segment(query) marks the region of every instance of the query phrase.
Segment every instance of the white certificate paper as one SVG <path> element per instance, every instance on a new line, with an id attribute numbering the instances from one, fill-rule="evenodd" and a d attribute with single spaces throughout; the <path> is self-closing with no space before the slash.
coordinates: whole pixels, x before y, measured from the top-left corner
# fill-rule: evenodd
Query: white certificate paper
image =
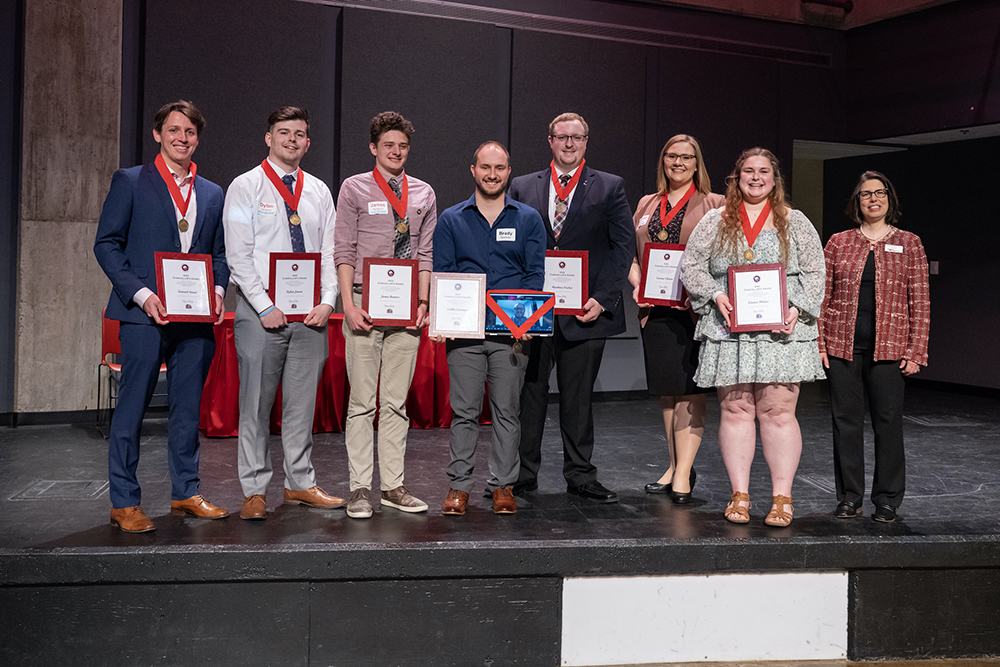
<path id="1" fill-rule="evenodd" d="M 584 303 L 583 293 L 585 265 L 584 258 L 572 256 L 545 256 L 545 275 L 543 291 L 555 293 L 555 309 L 560 310 L 569 310 L 582 312 Z"/>
<path id="2" fill-rule="evenodd" d="M 273 275 L 274 291 L 271 296 L 276 308 L 287 315 L 307 315 L 316 304 L 316 294 L 315 289 L 318 265 L 316 261 L 301 259 L 277 259 L 274 263 Z"/>
<path id="3" fill-rule="evenodd" d="M 734 272 L 732 300 L 735 306 L 735 319 L 732 330 L 764 330 L 783 326 L 785 311 L 785 299 L 783 294 L 784 280 L 781 272 L 777 268 Z"/>
<path id="4" fill-rule="evenodd" d="M 680 273 L 679 268 L 684 251 L 675 249 L 650 249 L 646 271 L 644 289 L 640 296 L 640 301 L 644 303 L 663 301 L 683 302 L 683 285 L 680 280 Z"/>
<path id="5" fill-rule="evenodd" d="M 412 295 L 414 284 L 411 277 L 414 273 L 407 267 L 372 263 L 369 267 L 369 272 L 366 281 L 368 296 L 367 312 L 373 320 L 391 320 L 409 324 L 412 320 Z"/>
<path id="6" fill-rule="evenodd" d="M 171 315 L 182 316 L 211 317 L 213 313 L 206 263 L 201 261 L 194 261 L 183 259 L 162 259 L 163 294 L 161 295 L 169 318 Z"/>
<path id="7" fill-rule="evenodd" d="M 481 339 L 485 337 L 485 293 L 486 275 L 481 274 L 434 273 L 432 277 L 431 292 L 431 320 L 428 336 L 433 337 L 440 335 L 455 338 Z"/>

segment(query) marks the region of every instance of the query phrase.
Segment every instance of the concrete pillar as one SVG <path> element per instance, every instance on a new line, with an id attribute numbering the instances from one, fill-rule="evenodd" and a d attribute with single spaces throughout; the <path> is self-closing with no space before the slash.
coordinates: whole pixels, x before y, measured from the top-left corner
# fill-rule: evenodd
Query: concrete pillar
<path id="1" fill-rule="evenodd" d="M 26 0 L 25 33 L 22 184 L 16 367 L 16 411 L 22 413 L 96 409 L 101 309 L 107 299 L 111 286 L 94 259 L 92 248 L 101 207 L 119 158 L 122 0 Z"/>

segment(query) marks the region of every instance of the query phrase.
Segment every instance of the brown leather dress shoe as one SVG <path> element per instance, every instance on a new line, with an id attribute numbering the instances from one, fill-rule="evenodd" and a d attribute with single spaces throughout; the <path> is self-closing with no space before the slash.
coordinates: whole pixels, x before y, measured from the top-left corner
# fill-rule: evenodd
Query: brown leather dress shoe
<path id="1" fill-rule="evenodd" d="M 110 515 L 110 521 L 111 525 L 117 527 L 125 532 L 134 533 L 152 532 L 156 529 L 154 524 L 142 511 L 139 506 L 133 506 L 125 508 L 112 508 Z"/>
<path id="2" fill-rule="evenodd" d="M 319 486 L 314 486 L 309 489 L 301 491 L 294 491 L 286 488 L 284 491 L 284 502 L 288 504 L 300 504 L 312 507 L 328 509 L 338 508 L 346 504 L 344 499 L 326 494 Z"/>
<path id="3" fill-rule="evenodd" d="M 493 510 L 495 514 L 511 514 L 516 513 L 517 507 L 516 501 L 510 486 L 502 486 L 493 491 Z"/>
<path id="4" fill-rule="evenodd" d="M 187 514 L 198 518 L 211 519 L 221 519 L 229 516 L 228 511 L 222 508 L 216 506 L 205 500 L 203 496 L 199 494 L 183 500 L 171 500 L 171 514 Z"/>
<path id="5" fill-rule="evenodd" d="M 446 515 L 464 515 L 467 507 L 469 494 L 460 490 L 450 489 L 442 507 L 442 513 Z"/>
<path id="6" fill-rule="evenodd" d="M 263 520 L 267 518 L 266 505 L 266 500 L 265 495 L 259 494 L 255 494 L 245 498 L 240 513 L 240 518 L 247 520 Z"/>

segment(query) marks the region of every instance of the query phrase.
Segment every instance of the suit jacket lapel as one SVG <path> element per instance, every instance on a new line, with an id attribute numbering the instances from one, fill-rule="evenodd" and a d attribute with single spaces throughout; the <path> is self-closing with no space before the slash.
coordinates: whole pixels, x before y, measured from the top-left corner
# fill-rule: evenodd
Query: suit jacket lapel
<path id="1" fill-rule="evenodd" d="M 585 199 L 593 180 L 593 171 L 583 165 L 584 172 L 572 196 L 572 201 L 566 219 L 563 224 L 563 228 L 561 238 L 565 241 L 567 235 L 572 236 L 575 230 L 574 223 L 578 215 L 584 204 Z"/>
<path id="2" fill-rule="evenodd" d="M 549 192 L 550 168 L 538 173 L 538 177 L 536 181 L 536 200 L 538 203 L 538 208 L 544 222 L 547 234 L 555 242 L 555 237 L 552 228 L 549 213 Z"/>
<path id="3" fill-rule="evenodd" d="M 166 184 L 153 163 L 146 163 L 143 170 L 151 181 L 153 189 L 164 208 L 165 217 L 164 221 L 169 224 L 175 241 L 179 244 L 180 241 L 174 204 L 168 188 Z"/>
<path id="4" fill-rule="evenodd" d="M 196 207 L 196 216 L 195 225 L 193 230 L 191 246 L 194 247 L 198 240 L 200 232 L 202 228 L 206 213 L 206 205 L 205 207 L 206 195 L 201 180 L 196 177 L 194 179 L 193 186 L 195 189 Z"/>

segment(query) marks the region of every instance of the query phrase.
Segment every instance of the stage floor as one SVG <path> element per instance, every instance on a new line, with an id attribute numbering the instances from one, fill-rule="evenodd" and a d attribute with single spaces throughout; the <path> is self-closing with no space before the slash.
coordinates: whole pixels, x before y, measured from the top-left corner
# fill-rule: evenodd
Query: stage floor
<path id="1" fill-rule="evenodd" d="M 390 508 L 378 508 L 370 520 L 353 520 L 342 509 L 327 511 L 282 504 L 281 438 L 272 436 L 275 473 L 268 495 L 269 519 L 259 523 L 237 518 L 242 496 L 236 473 L 236 439 L 201 439 L 202 494 L 233 513 L 227 520 L 207 521 L 170 515 L 165 419 L 146 420 L 139 471 L 144 510 L 158 525 L 153 534 L 129 535 L 108 526 L 106 443 L 93 426 L 33 426 L 0 430 L 0 549 L 96 549 L 135 546 L 157 549 L 187 546 L 293 550 L 300 544 L 311 550 L 450 543 L 565 544 L 599 541 L 712 541 L 716 538 L 773 542 L 848 537 L 863 542 L 884 538 L 935 537 L 973 540 L 1000 532 L 1000 401 L 996 397 L 910 386 L 906 399 L 907 494 L 895 524 L 874 523 L 869 500 L 860 519 L 838 520 L 832 515 L 835 505 L 827 383 L 804 384 L 798 410 L 805 445 L 793 492 L 796 519 L 788 530 L 763 526 L 771 494 L 767 468 L 758 444 L 750 491 L 755 504 L 750 525 L 736 526 L 721 517 L 730 490 L 717 445 L 718 403 L 710 394 L 706 433 L 696 464 L 698 479 L 691 506 L 674 506 L 667 497 L 644 494 L 643 485 L 658 478 L 666 465 L 666 442 L 656 399 L 600 402 L 595 405 L 595 459 L 601 483 L 618 492 L 622 502 L 603 506 L 565 493 L 556 404 L 550 405 L 539 491 L 518 498 L 517 514 L 497 517 L 479 491 L 484 487 L 491 427 L 481 427 L 475 490 L 465 517 L 444 517 L 439 510 L 447 491 L 448 429 L 410 430 L 406 462 L 406 487 L 431 506 L 427 514 L 406 514 Z M 320 486 L 333 495 L 347 496 L 347 464 L 343 434 L 318 434 L 315 439 L 313 458 Z M 870 432 L 866 436 L 869 484 L 872 461 Z"/>

